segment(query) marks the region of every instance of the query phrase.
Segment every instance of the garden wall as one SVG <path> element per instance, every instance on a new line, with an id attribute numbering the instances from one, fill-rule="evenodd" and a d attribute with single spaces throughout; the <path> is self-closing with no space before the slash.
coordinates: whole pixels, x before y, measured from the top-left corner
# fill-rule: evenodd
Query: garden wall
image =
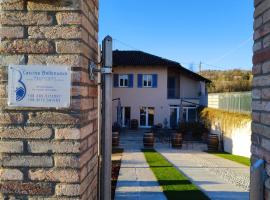
<path id="1" fill-rule="evenodd" d="M 236 113 L 232 113 L 216 109 L 207 108 L 202 111 L 201 115 L 203 119 L 208 125 L 210 129 L 212 134 L 216 134 L 219 135 L 219 140 L 221 141 L 220 145 L 220 149 L 224 149 L 224 151 L 233 154 L 247 157 L 251 156 L 250 148 L 251 144 L 251 120 L 249 115 L 242 114 Z"/>

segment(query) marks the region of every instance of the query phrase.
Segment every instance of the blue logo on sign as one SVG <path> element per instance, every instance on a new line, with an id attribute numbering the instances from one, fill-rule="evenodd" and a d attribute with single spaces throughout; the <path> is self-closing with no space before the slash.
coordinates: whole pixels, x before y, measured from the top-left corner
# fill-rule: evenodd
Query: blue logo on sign
<path id="1" fill-rule="evenodd" d="M 23 81 L 22 80 L 22 74 L 19 70 L 15 70 L 19 73 L 19 79 L 17 83 L 16 92 L 16 101 L 22 101 L 26 95 L 26 87 Z"/>

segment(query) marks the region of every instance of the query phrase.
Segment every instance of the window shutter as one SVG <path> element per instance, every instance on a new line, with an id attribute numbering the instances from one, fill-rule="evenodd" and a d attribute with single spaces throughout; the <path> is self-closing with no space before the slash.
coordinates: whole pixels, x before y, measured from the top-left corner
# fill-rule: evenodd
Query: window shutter
<path id="1" fill-rule="evenodd" d="M 153 74 L 152 77 L 153 83 L 152 87 L 155 88 L 157 88 L 157 84 L 158 78 L 157 74 Z"/>
<path id="2" fill-rule="evenodd" d="M 133 88 L 133 74 L 128 74 L 128 83 L 129 81 L 128 86 L 129 88 Z"/>
<path id="3" fill-rule="evenodd" d="M 114 87 L 119 87 L 119 75 L 118 74 L 114 74 L 113 79 Z"/>
<path id="4" fill-rule="evenodd" d="M 142 88 L 142 74 L 138 74 L 138 88 Z"/>

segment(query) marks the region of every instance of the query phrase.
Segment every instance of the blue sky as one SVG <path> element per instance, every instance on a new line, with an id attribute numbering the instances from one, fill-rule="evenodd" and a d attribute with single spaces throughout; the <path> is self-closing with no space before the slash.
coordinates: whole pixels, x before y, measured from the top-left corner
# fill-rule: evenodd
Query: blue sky
<path id="1" fill-rule="evenodd" d="M 99 39 L 101 40 L 108 34 L 112 36 L 114 40 L 114 49 L 127 50 L 140 50 L 180 62 L 185 67 L 198 71 L 198 66 L 201 60 L 203 69 L 231 69 L 236 68 L 247 69 L 251 69 L 252 65 L 252 47 L 253 43 L 252 39 L 253 29 L 253 0 L 152 0 L 100 0 L 100 28 Z"/>

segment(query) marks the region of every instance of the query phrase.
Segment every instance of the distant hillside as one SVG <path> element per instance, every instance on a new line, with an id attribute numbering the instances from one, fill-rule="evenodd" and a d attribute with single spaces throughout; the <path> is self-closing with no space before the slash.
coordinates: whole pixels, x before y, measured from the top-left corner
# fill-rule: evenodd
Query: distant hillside
<path id="1" fill-rule="evenodd" d="M 235 70 L 220 71 L 222 70 L 206 70 L 201 72 L 200 74 L 206 78 L 210 79 L 212 82 L 208 87 L 208 92 L 211 93 L 232 92 L 249 91 L 251 90 L 252 80 L 253 76 L 251 71 L 234 69 Z"/>

